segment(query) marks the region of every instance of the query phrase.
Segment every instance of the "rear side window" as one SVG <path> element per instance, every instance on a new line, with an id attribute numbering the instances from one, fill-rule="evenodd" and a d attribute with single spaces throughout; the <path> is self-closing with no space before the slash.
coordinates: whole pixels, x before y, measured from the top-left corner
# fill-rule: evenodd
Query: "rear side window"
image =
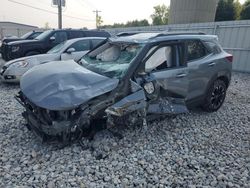
<path id="1" fill-rule="evenodd" d="M 83 31 L 69 31 L 69 35 L 70 39 L 77 38 L 85 37 L 85 35 Z"/>
<path id="2" fill-rule="evenodd" d="M 98 45 L 104 40 L 101 39 L 93 39 L 92 42 L 92 47 L 94 48 Z"/>
<path id="3" fill-rule="evenodd" d="M 86 31 L 86 33 L 85 33 L 87 37 L 110 37 L 110 34 L 108 32 L 98 31 Z"/>
<path id="4" fill-rule="evenodd" d="M 197 60 L 206 56 L 207 54 L 207 50 L 201 41 L 197 40 L 191 40 L 193 41 L 188 41 L 187 44 L 187 61 L 192 61 Z"/>
<path id="5" fill-rule="evenodd" d="M 78 41 L 71 45 L 69 48 L 73 48 L 77 51 L 83 51 L 90 50 L 90 41 L 88 40 L 80 40 L 82 41 Z"/>

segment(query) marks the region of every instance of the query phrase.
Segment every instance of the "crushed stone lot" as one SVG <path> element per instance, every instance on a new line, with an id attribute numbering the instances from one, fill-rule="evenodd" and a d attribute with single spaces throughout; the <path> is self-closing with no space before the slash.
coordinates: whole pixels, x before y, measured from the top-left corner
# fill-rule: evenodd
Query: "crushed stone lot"
<path id="1" fill-rule="evenodd" d="M 25 122 L 21 116 L 23 108 L 12 96 L 20 89 L 17 85 L 8 85 L 0 83 L 0 187 L 14 187 L 18 186 L 31 187 L 151 187 L 250 187 L 250 74 L 234 73 L 224 106 L 216 113 L 209 114 L 204 112 L 196 111 L 174 117 L 170 117 L 149 123 L 147 127 L 138 127 L 120 128 L 119 132 L 124 136 L 121 140 L 115 137 L 108 131 L 99 132 L 91 142 L 82 141 L 91 148 L 86 150 L 78 143 L 61 149 L 55 144 L 43 144 L 24 126 Z"/>

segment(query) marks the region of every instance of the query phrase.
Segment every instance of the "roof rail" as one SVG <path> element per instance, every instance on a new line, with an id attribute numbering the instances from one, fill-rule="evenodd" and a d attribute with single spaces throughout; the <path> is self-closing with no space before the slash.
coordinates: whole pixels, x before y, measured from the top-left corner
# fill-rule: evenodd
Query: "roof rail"
<path id="1" fill-rule="evenodd" d="M 160 33 L 152 38 L 164 36 L 179 35 L 206 35 L 206 33 L 198 31 L 199 32 L 192 31 L 188 32 L 190 31 L 182 32 L 173 32 L 175 31 L 171 32 L 165 31 L 166 32 L 148 31 L 130 31 L 126 32 L 121 32 L 115 35 L 118 37 L 121 37 L 130 36 L 143 33 Z"/>
<path id="2" fill-rule="evenodd" d="M 121 37 L 130 36 L 143 33 L 159 33 L 156 31 L 130 31 L 126 32 L 121 32 L 115 35 L 118 37 Z"/>
<path id="3" fill-rule="evenodd" d="M 206 33 L 202 32 L 192 32 L 186 31 L 188 32 L 163 32 L 158 34 L 157 36 L 153 37 L 153 38 L 166 36 L 177 35 L 206 35 Z"/>

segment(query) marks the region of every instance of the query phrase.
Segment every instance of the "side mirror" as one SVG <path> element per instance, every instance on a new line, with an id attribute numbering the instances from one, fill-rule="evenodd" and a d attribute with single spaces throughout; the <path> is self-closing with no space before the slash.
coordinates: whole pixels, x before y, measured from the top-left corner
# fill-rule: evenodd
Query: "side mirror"
<path id="1" fill-rule="evenodd" d="M 76 51 L 74 48 L 71 48 L 67 49 L 66 53 L 70 54 Z"/>
<path id="2" fill-rule="evenodd" d="M 50 38 L 49 40 L 52 42 L 55 41 L 55 37 L 53 36 L 51 37 Z"/>

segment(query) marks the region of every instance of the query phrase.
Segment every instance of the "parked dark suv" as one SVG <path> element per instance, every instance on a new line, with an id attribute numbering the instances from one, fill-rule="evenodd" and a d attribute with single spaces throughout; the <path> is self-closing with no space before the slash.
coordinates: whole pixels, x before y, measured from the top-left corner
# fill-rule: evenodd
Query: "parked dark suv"
<path id="1" fill-rule="evenodd" d="M 133 126 L 138 123 L 146 124 L 147 120 L 151 120 L 159 116 L 174 115 L 187 112 L 193 106 L 202 106 L 205 111 L 216 112 L 223 104 L 231 78 L 231 73 L 233 56 L 224 51 L 219 44 L 217 36 L 207 35 L 200 33 L 141 33 L 126 36 L 109 38 L 82 58 L 78 64 L 69 61 L 61 62 L 54 62 L 41 65 L 35 67 L 21 77 L 21 91 L 17 99 L 25 108 L 23 115 L 27 122 L 29 128 L 33 130 L 44 139 L 52 138 L 61 140 L 65 142 L 74 140 L 95 130 L 102 120 L 108 128 L 118 124 Z"/>
<path id="2" fill-rule="evenodd" d="M 53 47 L 66 40 L 75 38 L 88 37 L 109 37 L 110 35 L 109 33 L 104 31 L 86 30 L 85 30 L 60 29 L 62 30 L 48 30 L 44 32 L 33 40 L 29 40 L 13 42 L 8 43 L 5 47 L 2 53 L 3 55 L 3 59 L 7 61 L 8 60 L 15 59 L 21 57 L 34 55 L 41 54 L 45 53 Z"/>
<path id="3" fill-rule="evenodd" d="M 25 40 L 31 40 L 35 38 L 43 32 L 41 31 L 30 31 L 19 38 L 17 37 L 4 37 L 1 42 L 0 47 L 0 52 L 2 52 L 2 50 L 5 46 L 7 43 L 16 41 Z M 3 57 L 3 54 L 2 55 Z"/>

